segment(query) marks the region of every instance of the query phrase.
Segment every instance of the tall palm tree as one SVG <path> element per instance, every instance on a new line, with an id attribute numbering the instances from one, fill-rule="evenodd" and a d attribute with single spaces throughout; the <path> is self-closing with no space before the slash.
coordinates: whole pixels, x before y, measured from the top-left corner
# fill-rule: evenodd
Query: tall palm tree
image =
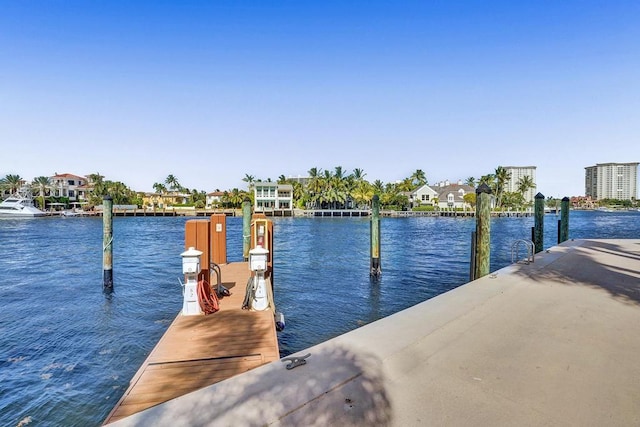
<path id="1" fill-rule="evenodd" d="M 533 189 L 537 187 L 536 186 L 531 176 L 527 175 L 524 175 L 518 180 L 517 185 L 517 190 L 520 194 L 524 196 L 524 195 L 529 189 Z"/>
<path id="2" fill-rule="evenodd" d="M 495 171 L 496 187 L 496 207 L 502 207 L 502 200 L 506 184 L 511 178 L 511 174 L 508 170 L 501 166 L 498 166 Z"/>
<path id="3" fill-rule="evenodd" d="M 172 174 L 169 174 L 165 180 L 165 183 L 171 191 L 176 191 L 181 189 L 181 187 L 179 183 L 177 178 Z"/>
<path id="4" fill-rule="evenodd" d="M 45 195 L 46 191 L 51 185 L 51 181 L 49 177 L 43 176 L 38 176 L 32 181 L 32 185 L 39 191 L 39 196 L 41 200 L 40 206 L 43 210 L 45 206 Z"/>
<path id="5" fill-rule="evenodd" d="M 322 170 L 318 168 L 314 167 L 308 171 L 309 176 L 309 180 L 307 184 L 307 190 L 309 194 L 309 199 L 313 207 L 316 208 L 318 203 L 322 203 L 322 194 L 324 187 L 324 180 L 322 176 Z"/>
<path id="6" fill-rule="evenodd" d="M 412 182 L 415 187 L 413 188 L 418 188 L 427 183 L 426 175 L 424 171 L 420 169 L 417 169 L 411 176 L 410 178 Z"/>
<path id="7" fill-rule="evenodd" d="M 248 188 L 249 192 L 252 192 L 253 187 L 256 180 L 255 176 L 249 174 L 245 174 L 245 177 L 241 180 L 248 184 Z"/>

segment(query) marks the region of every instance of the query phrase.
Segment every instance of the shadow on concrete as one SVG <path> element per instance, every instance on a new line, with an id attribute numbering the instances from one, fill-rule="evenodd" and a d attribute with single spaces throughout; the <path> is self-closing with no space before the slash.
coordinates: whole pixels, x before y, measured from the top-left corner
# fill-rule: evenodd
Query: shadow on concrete
<path id="1" fill-rule="evenodd" d="M 519 270 L 517 274 L 523 274 L 535 281 L 550 280 L 560 283 L 571 285 L 582 285 L 605 290 L 616 300 L 626 304 L 640 305 L 640 243 L 615 243 L 615 241 L 597 240 L 587 240 L 585 244 L 574 249 L 562 258 L 560 262 L 553 262 L 541 269 L 536 269 L 534 264 L 532 269 L 524 268 Z"/>
<path id="2" fill-rule="evenodd" d="M 309 350 L 311 354 L 306 364 L 290 370 L 286 369 L 285 363 L 277 362 L 195 392 L 150 409 L 124 421 L 124 425 L 146 426 L 185 425 L 193 426 L 216 425 L 231 425 L 254 426 L 271 424 L 296 426 L 357 425 L 370 425 L 383 426 L 391 424 L 392 408 L 384 386 L 381 362 L 376 357 L 359 350 L 355 352 L 337 343 L 326 343 Z"/>

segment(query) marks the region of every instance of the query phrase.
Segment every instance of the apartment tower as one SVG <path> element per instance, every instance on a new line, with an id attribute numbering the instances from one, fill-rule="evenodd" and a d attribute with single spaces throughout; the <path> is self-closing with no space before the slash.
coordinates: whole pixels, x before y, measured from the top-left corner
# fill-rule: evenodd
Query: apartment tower
<path id="1" fill-rule="evenodd" d="M 638 162 L 634 163 L 603 163 L 593 166 L 585 167 L 585 195 L 598 200 L 605 199 L 630 200 L 637 198 Z"/>

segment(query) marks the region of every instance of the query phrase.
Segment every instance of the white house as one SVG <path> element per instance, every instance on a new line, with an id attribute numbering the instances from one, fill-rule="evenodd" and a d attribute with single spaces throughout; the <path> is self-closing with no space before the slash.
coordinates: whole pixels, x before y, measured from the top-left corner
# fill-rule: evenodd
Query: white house
<path id="1" fill-rule="evenodd" d="M 219 205 L 222 201 L 222 196 L 223 198 L 224 193 L 219 191 L 215 191 L 215 192 L 208 193 L 206 196 L 206 208 L 210 208 L 213 206 Z"/>
<path id="2" fill-rule="evenodd" d="M 409 199 L 411 207 L 416 207 L 422 205 L 433 205 L 437 202 L 438 198 L 438 192 L 434 188 L 430 186 L 425 184 L 409 194 Z"/>
<path id="3" fill-rule="evenodd" d="M 293 211 L 293 186 L 290 184 L 279 184 L 272 182 L 265 182 L 259 181 L 254 183 L 254 210 L 257 212 L 261 212 L 279 210 L 284 210 Z"/>

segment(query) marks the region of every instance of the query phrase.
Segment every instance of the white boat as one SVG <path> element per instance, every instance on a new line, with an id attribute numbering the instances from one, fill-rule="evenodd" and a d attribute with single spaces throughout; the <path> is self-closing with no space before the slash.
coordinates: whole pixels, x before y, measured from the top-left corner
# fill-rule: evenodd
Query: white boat
<path id="1" fill-rule="evenodd" d="M 17 218 L 21 217 L 25 218 L 34 217 L 46 216 L 47 214 L 34 206 L 30 191 L 20 191 L 19 193 L 13 194 L 8 197 L 0 203 L 0 217 L 13 217 Z"/>

